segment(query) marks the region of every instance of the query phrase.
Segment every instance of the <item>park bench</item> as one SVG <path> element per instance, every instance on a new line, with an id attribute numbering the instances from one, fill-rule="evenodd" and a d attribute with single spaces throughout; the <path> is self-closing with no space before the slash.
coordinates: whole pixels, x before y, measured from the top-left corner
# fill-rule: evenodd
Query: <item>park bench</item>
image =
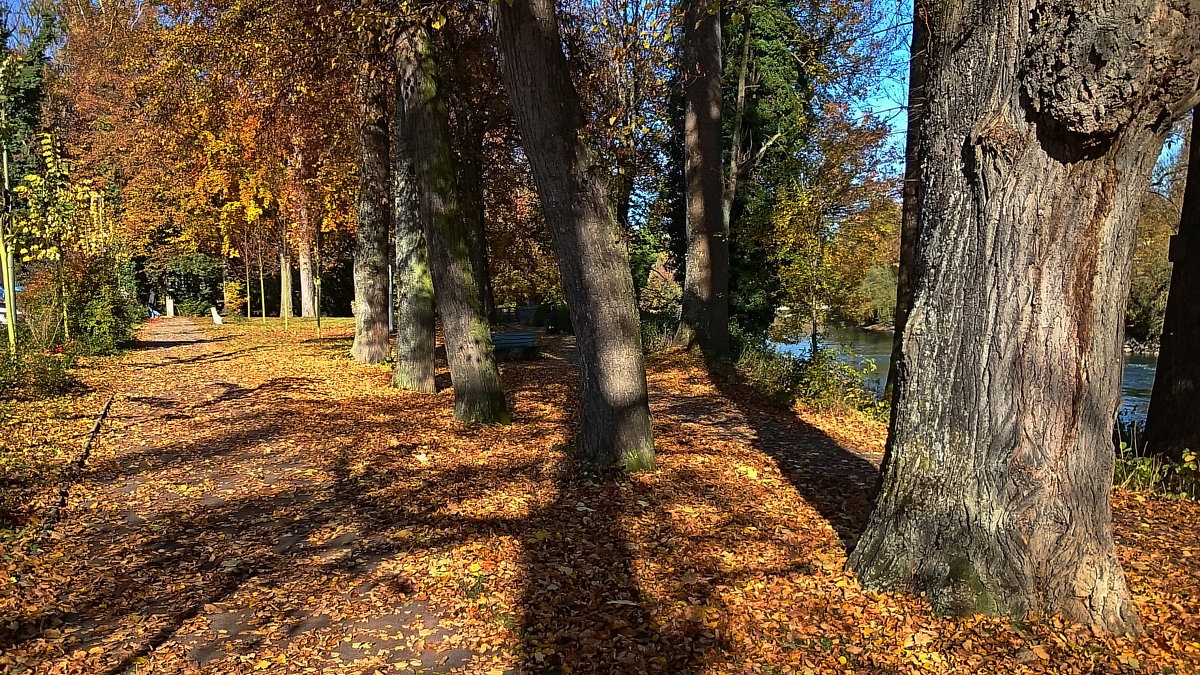
<path id="1" fill-rule="evenodd" d="M 534 333 L 523 331 L 515 332 L 491 333 L 497 360 L 531 360 L 537 358 L 538 354 Z"/>

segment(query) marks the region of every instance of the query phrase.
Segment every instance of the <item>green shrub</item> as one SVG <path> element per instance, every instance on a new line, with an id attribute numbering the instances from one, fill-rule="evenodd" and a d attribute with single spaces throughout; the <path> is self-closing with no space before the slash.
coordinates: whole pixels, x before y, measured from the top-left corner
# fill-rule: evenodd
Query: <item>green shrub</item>
<path id="1" fill-rule="evenodd" d="M 1195 451 L 1186 451 L 1180 462 L 1142 453 L 1129 443 L 1122 441 L 1116 447 L 1113 482 L 1114 486 L 1133 491 L 1150 491 L 1174 498 L 1200 499 L 1200 459 Z"/>
<path id="2" fill-rule="evenodd" d="M 146 318 L 145 309 L 135 304 L 124 296 L 115 284 L 103 284 L 96 290 L 96 294 L 85 302 L 77 313 L 76 322 L 81 341 L 88 352 L 100 354 L 113 353 L 120 345 L 132 339 L 134 323 Z"/>
<path id="3" fill-rule="evenodd" d="M 76 365 L 76 356 L 73 352 L 74 344 L 69 344 L 66 348 L 62 347 L 51 350 L 27 352 L 21 359 L 22 385 L 31 392 L 46 396 L 60 395 L 70 390 L 75 385 L 75 380 L 68 371 Z"/>
<path id="4" fill-rule="evenodd" d="M 0 354 L 0 398 L 5 398 L 14 394 L 19 384 L 20 370 L 20 362 L 17 354 L 5 351 Z"/>
<path id="5" fill-rule="evenodd" d="M 210 308 L 214 306 L 212 303 L 204 299 L 188 299 L 176 305 L 176 314 L 180 316 L 195 317 L 203 317 L 210 315 Z"/>
<path id="6" fill-rule="evenodd" d="M 783 353 L 760 339 L 747 338 L 744 334 L 734 330 L 734 346 L 738 357 L 735 364 L 736 370 L 747 383 L 781 406 L 790 407 L 800 400 L 819 409 L 851 409 L 865 412 L 880 420 L 886 420 L 889 413 L 888 403 L 878 400 L 873 392 L 864 384 L 864 378 L 875 370 L 874 362 L 860 369 L 854 367 L 844 352 L 830 348 L 819 349 L 812 359 L 804 359 Z"/>
<path id="7" fill-rule="evenodd" d="M 782 353 L 764 344 L 749 343 L 742 346 L 735 365 L 736 371 L 752 387 L 780 406 L 789 407 L 795 403 L 800 396 L 806 363 L 799 358 Z"/>
<path id="8" fill-rule="evenodd" d="M 644 312 L 641 316 L 641 339 L 644 352 L 648 354 L 664 350 L 672 346 L 675 328 L 678 322 L 677 317 Z"/>

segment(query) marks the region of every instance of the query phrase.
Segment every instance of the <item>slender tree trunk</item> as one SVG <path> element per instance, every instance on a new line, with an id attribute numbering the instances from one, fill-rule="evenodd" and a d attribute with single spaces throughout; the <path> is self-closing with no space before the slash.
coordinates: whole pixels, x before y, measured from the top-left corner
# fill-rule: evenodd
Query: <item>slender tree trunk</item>
<path id="1" fill-rule="evenodd" d="M 251 273 L 250 261 L 248 248 L 243 249 L 243 255 L 245 278 L 246 310 L 246 316 L 248 320 L 252 318 Z"/>
<path id="2" fill-rule="evenodd" d="M 729 358 L 729 309 L 728 298 L 729 266 L 728 223 L 724 216 L 722 158 L 723 149 L 722 128 L 721 54 L 722 46 L 719 6 L 700 0 L 687 0 L 684 19 L 684 161 L 687 245 L 681 319 L 676 342 L 688 348 L 700 347 L 708 359 L 717 361 Z"/>
<path id="3" fill-rule="evenodd" d="M 302 239 L 299 244 L 299 257 L 298 262 L 300 282 L 301 310 L 301 316 L 307 318 L 316 317 L 316 297 L 312 253 L 311 245 L 307 239 Z"/>
<path id="4" fill-rule="evenodd" d="M 479 422 L 509 422 L 509 417 L 494 356 L 489 324 L 482 306 L 472 264 L 471 243 L 459 196 L 448 112 L 439 87 L 437 69 L 428 49 L 428 37 L 423 28 L 412 28 L 405 33 L 398 51 L 398 77 L 401 83 L 406 144 L 411 152 L 417 190 L 418 210 L 427 241 L 437 302 L 456 399 L 455 414 L 459 420 Z"/>
<path id="5" fill-rule="evenodd" d="M 316 316 L 316 298 L 313 269 L 313 261 L 308 204 L 304 204 L 301 209 L 301 235 L 298 245 L 298 261 L 300 285 L 301 311 L 301 317 L 310 318 Z"/>
<path id="6" fill-rule="evenodd" d="M 359 131 L 360 189 L 358 204 L 358 224 L 354 259 L 355 311 L 356 327 L 352 353 L 356 360 L 363 363 L 380 363 L 389 356 L 388 313 L 391 302 L 387 292 L 388 280 L 388 245 L 391 210 L 388 204 L 390 148 L 387 115 L 383 86 L 364 75 L 358 85 L 363 117 Z"/>
<path id="7" fill-rule="evenodd" d="M 607 172 L 582 140 L 585 120 L 563 51 L 553 0 L 516 0 L 493 3 L 503 78 L 534 176 L 552 237 L 581 357 L 582 399 L 581 427 L 576 439 L 576 450 L 584 459 L 603 466 L 620 463 L 630 470 L 654 467 L 654 452 L 638 314 L 625 239 L 612 211 L 611 196 L 604 177 Z"/>
<path id="8" fill-rule="evenodd" d="M 460 199 L 467 232 L 473 273 L 485 316 L 490 318 L 494 312 L 494 302 L 489 271 L 488 243 L 485 225 L 485 202 L 483 192 L 483 159 L 485 126 L 479 116 L 468 112 L 463 114 L 464 120 L 460 126 L 461 144 L 459 170 Z"/>
<path id="9" fill-rule="evenodd" d="M 17 304 L 16 300 L 14 255 L 16 246 L 15 235 L 11 230 L 10 183 L 9 152 L 6 144 L 0 152 L 3 174 L 3 193 L 2 198 L 3 212 L 0 216 L 0 276 L 4 285 L 6 309 L 6 329 L 10 347 L 10 354 L 16 357 L 16 328 Z M 5 106 L 0 106 L 0 123 L 7 124 L 7 112 Z"/>
<path id="10" fill-rule="evenodd" d="M 280 252 L 280 316 L 283 320 L 286 328 L 292 315 L 291 288 L 292 284 L 290 251 L 286 235 L 281 239 Z"/>
<path id="11" fill-rule="evenodd" d="M 392 383 L 396 388 L 431 393 L 435 392 L 435 340 L 434 289 L 429 263 L 426 239 L 417 213 L 416 189 L 402 93 L 403 82 L 397 78 L 395 117 L 393 128 L 393 161 L 394 263 L 396 274 L 395 314 L 396 320 L 395 368 Z"/>
<path id="12" fill-rule="evenodd" d="M 0 227 L 0 274 L 2 278 L 5 301 L 6 319 L 6 329 L 9 345 L 10 355 L 16 355 L 16 314 L 15 281 L 13 271 L 10 236 L 7 232 L 7 227 L 10 219 L 7 213 L 0 217 Z"/>
<path id="13" fill-rule="evenodd" d="M 886 400 L 892 400 L 897 370 L 900 359 L 900 345 L 911 302 L 912 289 L 910 280 L 916 252 L 916 236 L 922 182 L 920 161 L 916 154 L 922 113 L 924 109 L 925 55 L 929 36 L 926 29 L 924 18 L 918 15 L 912 23 L 913 29 L 911 47 L 905 154 L 905 168 L 903 176 L 899 261 L 897 276 L 897 298 L 893 321 L 893 345 L 884 394 Z"/>
<path id="14" fill-rule="evenodd" d="M 941 611 L 1058 614 L 1118 633 L 1137 633 L 1140 628 L 1113 545 L 1110 500 L 1113 459 L 1111 432 L 1119 399 L 1124 303 L 1128 293 L 1136 214 L 1169 125 L 1196 103 L 1200 19 L 1194 4 L 1113 0 L 1081 13 L 1057 0 L 1022 0 L 997 6 L 917 0 L 929 37 L 924 57 L 925 103 L 915 154 L 923 168 L 910 309 L 901 341 L 892 428 L 877 504 L 849 562 L 868 588 L 906 588 L 924 593 Z"/>
<path id="15" fill-rule="evenodd" d="M 1173 266 L 1159 354 L 1146 425 L 1146 446 L 1155 454 L 1181 461 L 1188 450 L 1200 456 L 1200 305 L 1197 301 L 1200 296 L 1200 109 L 1194 109 L 1188 159 L 1188 170 L 1178 234 L 1172 238 L 1170 256 Z"/>
<path id="16" fill-rule="evenodd" d="M 258 258 L 258 274 L 260 293 L 261 321 L 265 323 L 267 315 L 265 288 L 265 279 L 263 255 L 260 250 Z"/>

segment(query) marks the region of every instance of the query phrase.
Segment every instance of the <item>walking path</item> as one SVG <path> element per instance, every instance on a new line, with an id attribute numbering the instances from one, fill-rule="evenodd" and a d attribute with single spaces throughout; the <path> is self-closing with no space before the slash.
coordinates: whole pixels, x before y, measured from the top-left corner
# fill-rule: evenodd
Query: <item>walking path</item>
<path id="1" fill-rule="evenodd" d="M 843 571 L 846 549 L 862 527 L 879 457 L 849 450 L 787 411 L 771 408 L 737 385 L 713 384 L 688 356 L 670 353 L 654 356 L 649 376 L 661 470 L 634 476 L 592 476 L 568 459 L 578 385 L 566 338 L 544 338 L 556 358 L 503 365 L 503 380 L 515 416 L 512 426 L 465 425 L 452 419 L 453 392 L 424 395 L 391 390 L 387 368 L 353 364 L 344 322 L 317 342 L 311 325 L 201 327 L 185 318 L 148 323 L 135 350 L 84 372 L 92 401 L 115 394 L 112 413 L 50 545 L 14 577 L 31 599 L 0 627 L 0 671 L 50 673 L 725 672 L 749 663 L 778 665 L 777 672 L 894 671 L 932 653 L 966 672 L 989 672 L 997 656 L 1051 642 L 1043 632 L 1011 637 L 1006 624 L 929 617 L 920 599 L 864 593 Z M 1136 579 L 1137 592 L 1158 607 L 1196 607 L 1181 579 L 1199 580 L 1190 558 L 1169 561 L 1132 524 L 1122 525 L 1128 570 L 1152 560 L 1162 574 Z M 1158 505 L 1155 532 L 1188 557 L 1198 538 L 1179 524 L 1194 521 L 1192 507 Z M 1149 622 L 1171 654 L 1182 655 L 1195 613 L 1171 611 Z M 1119 656 L 1102 643 L 1085 657 L 1102 671 Z M 877 645 L 861 650 L 864 625 Z M 1062 644 L 1098 639 L 1083 631 Z M 438 384 L 449 384 L 442 363 Z"/>

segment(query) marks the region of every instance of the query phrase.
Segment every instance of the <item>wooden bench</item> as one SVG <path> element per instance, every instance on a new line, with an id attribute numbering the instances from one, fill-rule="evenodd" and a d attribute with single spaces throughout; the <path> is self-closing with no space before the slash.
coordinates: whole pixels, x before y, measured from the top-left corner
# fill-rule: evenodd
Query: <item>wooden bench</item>
<path id="1" fill-rule="evenodd" d="M 516 332 L 492 333 L 491 337 L 495 350 L 497 360 L 531 360 L 537 358 L 538 352 L 533 332 L 518 331 Z"/>

